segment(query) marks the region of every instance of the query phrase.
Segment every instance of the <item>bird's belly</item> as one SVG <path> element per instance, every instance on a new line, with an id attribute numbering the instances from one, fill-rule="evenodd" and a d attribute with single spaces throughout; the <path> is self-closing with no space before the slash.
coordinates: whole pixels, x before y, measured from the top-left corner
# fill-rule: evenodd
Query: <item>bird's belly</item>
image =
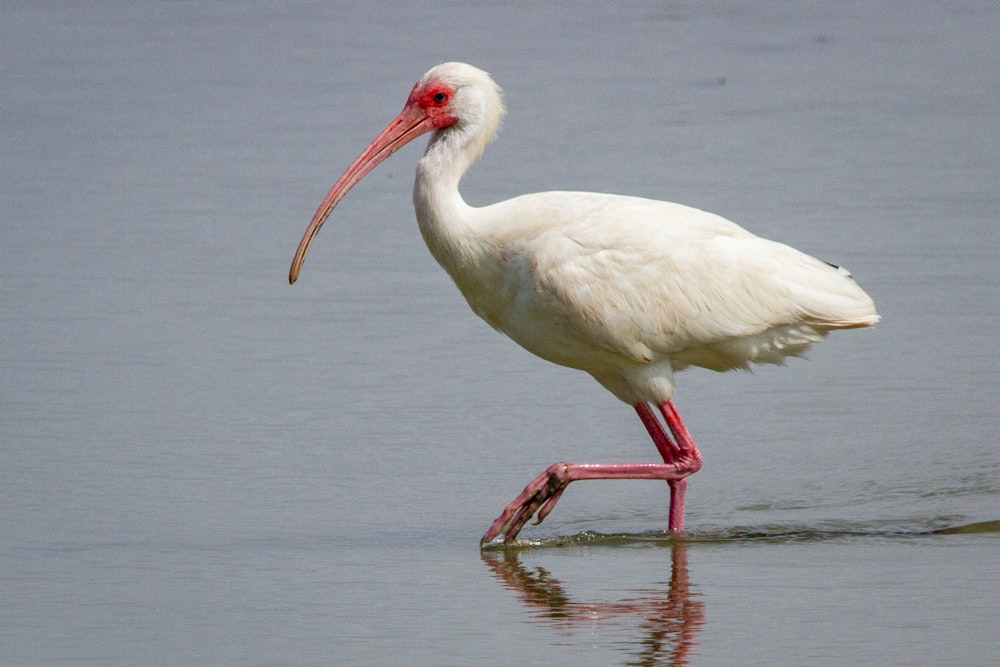
<path id="1" fill-rule="evenodd" d="M 563 317 L 555 310 L 540 308 L 535 304 L 512 298 L 502 305 L 497 303 L 485 304 L 469 299 L 469 304 L 477 315 L 529 352 L 552 363 L 596 374 L 616 372 L 621 366 L 621 356 L 589 340 L 585 333 L 575 326 L 571 318 Z"/>
<path id="2" fill-rule="evenodd" d="M 671 359 L 665 355 L 656 355 L 642 361 L 604 346 L 589 338 L 569 321 L 556 318 L 533 316 L 530 312 L 521 317 L 509 317 L 493 325 L 525 349 L 537 356 L 555 364 L 587 372 L 620 400 L 631 405 L 641 401 L 660 404 L 671 399 L 674 389 L 674 379 Z"/>
<path id="3" fill-rule="evenodd" d="M 538 318 L 526 313 L 515 311 L 498 312 L 494 310 L 480 310 L 473 305 L 473 310 L 492 326 L 503 333 L 526 350 L 539 357 L 556 364 L 586 370 L 584 361 L 592 355 L 592 351 L 575 339 L 570 328 L 563 323 L 554 322 L 551 318 Z"/>

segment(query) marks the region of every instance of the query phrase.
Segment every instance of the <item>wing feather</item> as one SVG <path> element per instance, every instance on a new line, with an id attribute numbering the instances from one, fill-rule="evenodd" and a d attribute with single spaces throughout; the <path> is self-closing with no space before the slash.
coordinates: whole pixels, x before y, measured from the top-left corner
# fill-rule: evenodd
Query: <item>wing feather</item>
<path id="1" fill-rule="evenodd" d="M 546 200 L 520 203 L 550 209 L 540 218 L 561 223 L 539 225 L 520 251 L 524 271 L 530 274 L 531 302 L 570 327 L 577 340 L 643 363 L 667 356 L 712 368 L 744 366 L 750 361 L 771 361 L 820 339 L 829 329 L 872 325 L 877 319 L 872 301 L 847 273 L 785 245 L 758 237 L 722 217 L 686 206 L 637 198 L 575 193 L 546 193 Z"/>

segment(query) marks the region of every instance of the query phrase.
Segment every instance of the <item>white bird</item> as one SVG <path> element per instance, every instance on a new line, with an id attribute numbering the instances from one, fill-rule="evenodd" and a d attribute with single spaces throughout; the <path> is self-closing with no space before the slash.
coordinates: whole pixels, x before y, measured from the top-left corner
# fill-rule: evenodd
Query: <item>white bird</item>
<path id="1" fill-rule="evenodd" d="M 459 181 L 496 135 L 505 112 L 500 89 L 485 71 L 454 61 L 435 66 L 415 84 L 402 111 L 333 185 L 305 232 L 291 266 L 289 280 L 295 283 L 314 237 L 337 204 L 356 183 L 399 148 L 426 132 L 434 133 L 417 167 L 413 198 L 419 228 L 431 253 L 449 274 L 476 314 L 535 355 L 554 363 L 588 372 L 615 396 L 634 407 L 663 458 L 664 463 L 616 464 L 555 463 L 530 483 L 489 528 L 481 542 L 511 541 L 533 513 L 544 520 L 570 482 L 585 479 L 662 479 L 670 485 L 669 531 L 682 531 L 687 477 L 701 468 L 701 455 L 672 403 L 675 373 L 693 365 L 719 371 L 749 367 L 750 363 L 781 363 L 786 356 L 798 355 L 833 330 L 872 326 L 879 319 L 872 301 L 847 272 L 787 246 L 754 235 L 722 217 L 680 204 L 600 193 L 552 192 L 530 194 L 482 207 L 470 207 L 459 193 Z M 658 408 L 673 438 L 667 434 L 651 406 Z"/>

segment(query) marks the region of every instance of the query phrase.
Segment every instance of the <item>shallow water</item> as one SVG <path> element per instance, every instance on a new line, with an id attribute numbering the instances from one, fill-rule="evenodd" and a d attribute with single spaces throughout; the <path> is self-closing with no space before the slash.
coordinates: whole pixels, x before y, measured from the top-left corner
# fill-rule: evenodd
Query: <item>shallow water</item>
<path id="1" fill-rule="evenodd" d="M 517 4 L 457 11 L 444 5 L 383 10 L 322 5 L 135 3 L 124 6 L 27 4 L 0 9 L 3 174 L 0 281 L 0 486 L 0 664 L 455 664 L 559 661 L 583 664 L 996 664 L 995 600 L 1000 598 L 997 309 L 1000 112 L 996 7 L 989 4 L 672 4 L 657 8 Z M 755 231 L 848 267 L 875 299 L 884 320 L 874 330 L 836 333 L 802 361 L 725 376 L 696 370 L 678 376 L 677 403 L 705 455 L 705 466 L 691 482 L 685 541 L 663 536 L 666 490 L 652 481 L 575 484 L 543 525 L 524 529 L 519 549 L 479 552 L 478 537 L 521 486 L 554 460 L 652 460 L 656 456 L 635 416 L 586 376 L 535 360 L 476 319 L 422 245 L 410 207 L 410 182 L 420 148 L 406 148 L 353 190 L 321 234 L 294 289 L 285 280 L 298 238 L 333 179 L 400 108 L 415 78 L 448 58 L 469 61 L 491 71 L 507 92 L 509 112 L 502 135 L 462 185 L 476 205 L 540 189 L 601 190 L 674 200 L 721 213 Z"/>

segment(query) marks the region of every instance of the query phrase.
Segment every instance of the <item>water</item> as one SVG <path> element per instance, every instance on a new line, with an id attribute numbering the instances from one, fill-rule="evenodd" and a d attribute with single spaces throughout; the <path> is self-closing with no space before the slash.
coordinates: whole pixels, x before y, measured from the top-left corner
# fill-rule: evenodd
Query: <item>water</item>
<path id="1" fill-rule="evenodd" d="M 994 625 L 999 573 L 1000 461 L 996 448 L 1000 104 L 996 7 L 990 4 L 674 4 L 655 7 L 506 4 L 492 8 L 170 3 L 65 6 L 28 3 L 0 9 L 3 181 L 0 234 L 0 442 L 0 664 L 468 664 L 473 663 L 990 665 L 1000 661 Z M 665 490 L 650 482 L 575 484 L 543 525 L 524 530 L 528 548 L 479 554 L 480 533 L 526 481 L 554 460 L 653 460 L 639 421 L 586 376 L 538 362 L 475 319 L 423 247 L 409 206 L 410 181 L 420 147 L 404 149 L 354 190 L 319 237 L 297 286 L 286 285 L 287 265 L 309 217 L 334 178 L 400 108 L 411 83 L 434 63 L 463 59 L 491 71 L 509 95 L 504 134 L 462 185 L 468 201 L 482 204 L 532 190 L 566 188 L 638 194 L 693 204 L 852 269 L 885 318 L 875 330 L 834 335 L 805 361 L 745 374 L 681 374 L 677 402 L 706 457 L 691 485 L 686 543 L 664 537 Z"/>

